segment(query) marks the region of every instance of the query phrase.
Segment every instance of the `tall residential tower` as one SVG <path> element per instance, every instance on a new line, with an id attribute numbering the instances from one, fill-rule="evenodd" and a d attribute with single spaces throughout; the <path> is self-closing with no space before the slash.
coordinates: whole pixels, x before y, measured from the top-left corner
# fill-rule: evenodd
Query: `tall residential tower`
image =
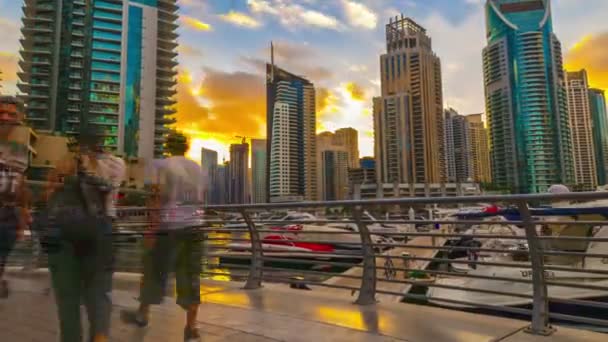
<path id="1" fill-rule="evenodd" d="M 172 123 L 176 76 L 177 0 L 26 0 L 23 9 L 23 34 L 19 77 L 21 81 L 19 88 L 24 93 L 27 119 L 32 126 L 39 130 L 77 136 L 83 131 L 98 136 L 106 149 L 121 154 L 149 159 L 162 155 L 167 130 L 166 125 Z"/>
<path id="2" fill-rule="evenodd" d="M 316 178 L 317 173 L 316 150 L 316 118 L 315 89 L 313 84 L 304 78 L 285 71 L 274 64 L 274 53 L 271 51 L 271 63 L 267 65 L 267 81 L 266 85 L 267 95 L 267 155 L 268 195 L 271 202 L 299 201 L 304 200 L 316 200 L 317 187 Z"/>
<path id="3" fill-rule="evenodd" d="M 589 88 L 587 74 L 584 69 L 578 72 L 566 72 L 569 116 L 575 174 L 575 179 L 576 189 L 590 191 L 594 190 L 597 186 L 597 175 L 594 144 L 593 137 L 593 123 L 591 111 L 591 103 L 589 97 Z"/>
<path id="4" fill-rule="evenodd" d="M 440 60 L 432 50 L 431 39 L 424 28 L 409 18 L 401 17 L 391 18 L 386 27 L 386 43 L 387 53 L 380 57 L 381 85 L 381 97 L 374 98 L 374 116 L 375 150 L 378 183 L 441 183 L 446 181 L 443 137 L 444 129 L 441 69 Z"/>
<path id="5" fill-rule="evenodd" d="M 574 184 L 572 155 L 564 71 L 563 69 L 561 44 L 553 32 L 550 0 L 486 0 L 487 45 L 483 51 L 483 63 L 486 107 L 490 140 L 492 177 L 493 183 L 517 193 L 529 193 L 544 192 L 554 183 Z"/>
<path id="6" fill-rule="evenodd" d="M 251 145 L 252 153 L 251 157 L 252 165 L 251 167 L 252 171 L 252 181 L 251 183 L 252 203 L 266 203 L 267 199 L 267 177 L 266 173 L 267 159 L 267 141 L 264 139 L 251 139 Z"/>

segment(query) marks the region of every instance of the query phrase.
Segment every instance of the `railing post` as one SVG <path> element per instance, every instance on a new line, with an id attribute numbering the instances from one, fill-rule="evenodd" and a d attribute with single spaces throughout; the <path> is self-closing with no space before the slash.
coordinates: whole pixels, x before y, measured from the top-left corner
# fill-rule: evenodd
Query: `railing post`
<path id="1" fill-rule="evenodd" d="M 550 336 L 555 330 L 549 325 L 549 306 L 547 285 L 545 280 L 543 256 L 541 249 L 541 245 L 537 235 L 535 226 L 530 211 L 526 202 L 518 202 L 518 206 L 525 230 L 526 235 L 529 248 L 529 253 L 532 270 L 533 294 L 532 322 L 530 327 L 525 330 L 529 333 L 539 335 Z"/>
<path id="2" fill-rule="evenodd" d="M 355 303 L 361 305 L 370 305 L 376 303 L 375 295 L 376 293 L 377 277 L 376 272 L 376 260 L 371 235 L 367 225 L 362 220 L 362 207 L 355 207 L 353 213 L 354 217 L 360 236 L 362 246 L 363 266 L 363 271 L 359 295 Z"/>
<path id="3" fill-rule="evenodd" d="M 244 288 L 249 290 L 261 288 L 263 272 L 263 253 L 262 244 L 259 233 L 246 210 L 241 210 L 241 214 L 247 225 L 250 237 L 251 245 L 251 261 L 248 278 Z"/>

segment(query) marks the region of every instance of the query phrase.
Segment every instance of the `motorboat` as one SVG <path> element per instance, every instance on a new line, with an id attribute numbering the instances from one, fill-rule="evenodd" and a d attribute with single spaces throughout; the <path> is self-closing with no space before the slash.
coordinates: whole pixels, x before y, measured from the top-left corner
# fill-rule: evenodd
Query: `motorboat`
<path id="1" fill-rule="evenodd" d="M 317 217 L 309 213 L 293 211 L 290 211 L 285 214 L 271 216 L 261 221 L 276 222 L 285 222 L 286 224 L 293 223 L 303 223 L 307 222 L 320 221 Z M 225 229 L 246 229 L 248 228 L 243 217 L 234 217 L 233 219 L 227 222 L 224 226 Z M 267 225 L 262 223 L 262 227 Z"/>
<path id="2" fill-rule="evenodd" d="M 516 296 L 502 295 L 455 289 L 454 287 L 499 291 L 508 293 L 532 295 L 533 291 L 531 282 L 514 282 L 507 279 L 531 279 L 532 273 L 529 262 L 529 255 L 526 240 L 521 239 L 509 240 L 506 236 L 505 239 L 492 239 L 485 241 L 481 248 L 513 249 L 512 253 L 491 253 L 481 256 L 475 260 L 505 263 L 510 263 L 514 267 L 504 267 L 485 265 L 477 265 L 473 267 L 456 263 L 451 263 L 451 269 L 456 273 L 461 272 L 473 277 L 461 277 L 457 275 L 437 278 L 434 285 L 445 285 L 451 288 L 430 286 L 426 296 L 430 303 L 441 306 L 476 311 L 486 312 L 488 303 L 497 306 L 530 307 L 533 300 Z M 551 298 L 584 301 L 608 301 L 608 257 L 597 257 L 608 254 L 608 242 L 577 239 L 542 239 L 543 250 L 556 251 L 578 252 L 570 255 L 545 255 L 545 266 L 558 266 L 562 268 L 569 268 L 573 270 L 545 270 L 545 276 L 551 283 L 548 287 L 548 293 Z M 594 226 L 582 223 L 577 225 L 559 223 L 569 221 L 600 221 L 608 217 L 608 207 L 595 207 L 593 203 L 557 208 L 536 208 L 529 210 L 533 213 L 538 234 L 542 236 L 587 237 L 608 239 L 608 226 Z M 588 312 L 589 308 L 582 304 L 551 303 L 559 313 L 575 313 Z M 558 285 L 561 284 L 592 285 L 594 289 Z M 604 315 L 608 318 L 608 310 L 594 309 L 598 315 Z M 444 301 L 442 299 L 461 302 L 460 304 Z"/>
<path id="3" fill-rule="evenodd" d="M 362 218 L 371 234 L 382 235 L 386 235 L 392 237 L 394 240 L 399 238 L 393 234 L 404 234 L 404 239 L 406 234 L 416 232 L 414 225 L 410 224 L 389 224 L 380 222 L 367 211 L 364 211 Z M 360 231 L 358 225 L 351 220 L 345 219 L 346 222 L 332 223 L 328 225 L 331 228 L 336 228 L 356 232 Z"/>

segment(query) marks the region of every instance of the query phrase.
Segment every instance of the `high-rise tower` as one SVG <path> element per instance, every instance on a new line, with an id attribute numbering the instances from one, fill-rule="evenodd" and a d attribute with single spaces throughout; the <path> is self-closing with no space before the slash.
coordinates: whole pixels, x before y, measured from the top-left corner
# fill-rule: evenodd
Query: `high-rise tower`
<path id="1" fill-rule="evenodd" d="M 230 161 L 228 171 L 228 184 L 229 204 L 245 204 L 250 202 L 249 195 L 248 175 L 249 169 L 249 144 L 244 142 L 240 144 L 230 144 Z"/>
<path id="2" fill-rule="evenodd" d="M 316 178 L 317 171 L 316 154 L 316 120 L 315 89 L 313 84 L 304 78 L 297 76 L 278 67 L 274 63 L 274 54 L 271 52 L 271 63 L 267 65 L 267 147 L 268 151 L 267 158 L 268 192 L 269 200 L 273 202 L 308 200 L 315 200 L 317 191 Z"/>
<path id="3" fill-rule="evenodd" d="M 598 182 L 599 185 L 606 185 L 608 182 L 608 116 L 604 91 L 599 89 L 590 89 L 589 92 L 590 106 L 593 123 L 593 136 Z"/>
<path id="4" fill-rule="evenodd" d="M 176 80 L 176 22 L 178 18 L 176 0 L 25 0 L 23 17 L 20 83 L 19 88 L 24 93 L 27 119 L 32 126 L 38 130 L 62 133 L 71 136 L 77 136 L 82 132 L 97 135 L 107 150 L 133 157 L 150 158 L 162 155 L 167 125 L 175 121 L 172 119 Z"/>
<path id="5" fill-rule="evenodd" d="M 468 129 L 471 148 L 470 159 L 471 159 L 473 179 L 476 183 L 491 183 L 491 168 L 488 138 L 488 132 L 482 119 L 482 114 L 471 114 L 465 116 L 468 125 Z"/>
<path id="6" fill-rule="evenodd" d="M 252 203 L 266 203 L 267 199 L 267 178 L 266 174 L 267 158 L 267 143 L 265 139 L 252 139 L 251 144 L 252 154 L 251 158 L 252 164 L 251 170 L 252 168 Z"/>
<path id="7" fill-rule="evenodd" d="M 594 144 L 593 139 L 593 122 L 590 105 L 588 80 L 586 71 L 584 69 L 579 71 L 566 73 L 567 84 L 568 104 L 575 176 L 576 188 L 580 190 L 593 191 L 597 186 L 597 175 Z"/>
<path id="8" fill-rule="evenodd" d="M 486 0 L 487 45 L 483 51 L 483 60 L 486 106 L 490 139 L 492 179 L 495 184 L 519 193 L 544 192 L 553 184 L 559 183 L 572 184 L 574 180 L 569 123 L 561 44 L 553 32 L 550 0 Z"/>
<path id="9" fill-rule="evenodd" d="M 374 115 L 375 151 L 378 183 L 440 183 L 446 181 L 443 138 L 444 128 L 441 71 L 440 60 L 432 50 L 431 39 L 424 28 L 409 18 L 402 17 L 392 18 L 386 26 L 386 41 L 387 53 L 380 57 L 381 85 L 381 97 L 374 98 Z"/>

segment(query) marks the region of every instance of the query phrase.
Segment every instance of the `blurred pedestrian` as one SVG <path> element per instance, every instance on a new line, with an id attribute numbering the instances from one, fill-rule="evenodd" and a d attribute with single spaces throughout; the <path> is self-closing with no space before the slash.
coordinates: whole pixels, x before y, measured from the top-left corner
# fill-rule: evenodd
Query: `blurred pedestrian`
<path id="1" fill-rule="evenodd" d="M 28 201 L 28 194 L 24 180 L 23 171 L 24 171 L 3 163 L 0 166 L 0 298 L 6 298 L 9 294 L 9 290 L 8 281 L 4 279 L 4 275 L 8 256 L 14 248 L 16 242 L 23 239 L 24 233 L 31 223 L 31 216 L 29 212 Z"/>
<path id="2" fill-rule="evenodd" d="M 99 149 L 93 144 L 81 143 L 75 155 L 67 157 L 55 173 L 50 176 L 48 187 L 47 223 L 48 227 L 47 245 L 52 284 L 59 316 L 61 342 L 82 342 L 82 327 L 80 313 L 81 300 L 86 308 L 89 324 L 90 341 L 99 342 L 107 341 L 110 327 L 111 303 L 110 294 L 112 287 L 113 259 L 112 234 L 112 218 L 113 210 L 111 197 L 116 187 L 124 178 L 125 171 L 123 162 Z"/>
<path id="3" fill-rule="evenodd" d="M 150 306 L 160 304 L 167 293 L 167 285 L 170 271 L 176 271 L 177 302 L 186 312 L 186 324 L 184 330 L 184 341 L 200 341 L 200 335 L 197 325 L 197 318 L 200 301 L 200 284 L 202 243 L 196 228 L 201 224 L 196 219 L 197 206 L 191 205 L 200 202 L 200 166 L 182 156 L 156 161 L 154 173 L 155 184 L 151 187 L 152 191 L 149 201 L 151 223 L 146 238 L 144 258 L 144 273 L 140 290 L 140 307 L 135 311 L 123 311 L 123 318 L 126 322 L 143 327 L 148 325 L 150 317 Z"/>

